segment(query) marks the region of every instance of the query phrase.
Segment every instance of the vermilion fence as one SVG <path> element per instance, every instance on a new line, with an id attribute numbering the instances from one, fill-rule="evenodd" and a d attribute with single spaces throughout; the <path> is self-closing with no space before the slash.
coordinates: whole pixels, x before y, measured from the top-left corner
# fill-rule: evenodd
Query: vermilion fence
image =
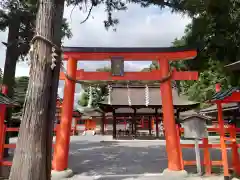
<path id="1" fill-rule="evenodd" d="M 236 128 L 235 126 L 229 126 L 224 128 L 225 132 L 228 132 L 230 135 L 230 137 L 225 137 L 225 141 L 226 140 L 230 142 L 226 144 L 227 148 L 231 150 L 232 168 L 238 175 L 240 173 L 240 169 L 239 158 L 238 149 L 240 146 L 240 144 L 237 144 L 236 137 L 236 132 L 240 132 L 240 128 Z M 199 144 L 199 148 L 203 149 L 204 159 L 201 163 L 204 167 L 205 169 L 205 173 L 209 175 L 210 174 L 212 173 L 212 167 L 215 166 L 223 166 L 223 161 L 221 160 L 216 161 L 211 160 L 210 153 L 210 149 L 220 149 L 221 151 L 221 144 L 216 144 L 214 143 L 210 144 L 208 138 L 204 138 L 202 141 L 202 144 Z M 186 166 L 196 166 L 196 161 L 194 160 L 190 161 L 182 160 L 183 167 Z M 194 148 L 195 144 L 180 144 L 181 148 Z M 207 128 L 208 132 L 218 132 L 221 130 L 218 128 Z M 185 132 L 183 128 L 178 128 L 177 126 L 177 130 L 181 132 Z"/>
<path id="2" fill-rule="evenodd" d="M 0 165 L 5 166 L 10 166 L 12 165 L 12 161 L 6 160 L 4 160 L 4 149 L 14 149 L 16 148 L 16 144 L 5 144 L 6 137 L 6 133 L 9 132 L 18 132 L 19 130 L 19 128 L 10 128 L 5 125 L 4 124 L 3 129 L 0 140 Z M 57 129 L 54 129 L 54 131 L 55 133 Z M 54 143 L 53 146 L 54 148 Z"/>
<path id="3" fill-rule="evenodd" d="M 202 144 L 199 144 L 199 148 L 203 149 L 203 151 L 204 157 L 202 162 L 200 163 L 204 166 L 205 170 L 205 173 L 208 175 L 212 173 L 212 167 L 215 166 L 223 166 L 223 161 L 221 160 L 216 161 L 211 160 L 210 151 L 210 149 L 220 149 L 221 145 L 220 144 L 210 143 L 209 142 L 208 138 L 204 138 L 202 141 Z M 231 126 L 226 128 L 225 127 L 225 132 L 229 132 L 230 136 L 231 137 L 227 137 L 226 136 L 227 140 L 232 141 L 228 144 L 226 144 L 227 148 L 231 149 L 232 169 L 237 173 L 239 173 L 240 165 L 239 160 L 238 149 L 240 146 L 240 144 L 237 144 L 236 139 L 236 132 L 240 132 L 240 128 L 236 128 L 235 126 Z M 5 144 L 5 139 L 7 131 L 8 132 L 18 132 L 20 128 L 7 128 L 4 124 L 4 128 L 0 141 L 0 162 L 2 166 L 11 166 L 13 162 L 5 160 L 4 160 L 3 156 L 5 147 L 6 148 L 15 148 L 17 144 Z M 196 166 L 196 161 L 194 160 L 188 161 L 184 160 L 181 156 L 183 168 L 185 167 L 183 166 Z M 194 148 L 194 144 L 180 144 L 181 148 L 181 149 L 186 148 Z M 220 128 L 208 128 L 208 132 L 218 132 Z M 178 128 L 177 126 L 177 130 L 181 132 L 185 132 L 183 128 Z M 180 138 L 179 136 L 179 140 L 180 142 Z M 54 143 L 53 146 L 54 148 Z"/>
<path id="4" fill-rule="evenodd" d="M 237 144 L 236 137 L 236 132 L 240 132 L 240 128 L 235 128 L 237 127 L 230 125 L 232 126 L 225 127 L 224 130 L 229 133 L 230 137 L 225 137 L 225 141 L 226 139 L 230 143 L 226 144 L 227 148 L 231 150 L 232 168 L 238 175 L 240 171 L 239 155 L 238 152 L 238 148 L 240 148 L 240 144 Z M 204 138 L 202 141 L 202 144 L 199 144 L 199 148 L 203 149 L 203 151 L 204 157 L 202 162 L 200 163 L 204 166 L 205 170 L 205 173 L 209 175 L 210 174 L 212 173 L 212 167 L 215 166 L 223 166 L 223 161 L 221 160 L 215 161 L 211 160 L 210 151 L 210 149 L 220 149 L 222 144 L 210 143 L 208 138 Z M 10 128 L 3 124 L 2 129 L 0 136 L 0 165 L 5 166 L 11 166 L 12 162 L 8 160 L 4 160 L 4 149 L 8 148 L 12 149 L 16 148 L 16 144 L 5 144 L 6 133 L 9 132 L 18 132 L 20 128 Z M 182 166 L 192 166 L 196 166 L 196 162 L 195 160 L 187 161 L 182 158 L 184 157 L 181 157 L 182 161 Z M 195 144 L 182 144 L 180 143 L 181 149 L 186 148 L 194 148 Z M 213 127 L 215 128 L 207 128 L 208 132 L 219 132 L 219 128 L 217 127 Z M 184 129 L 182 128 L 177 127 L 176 131 L 180 132 L 184 132 Z M 57 130 L 57 126 L 54 130 L 55 133 Z M 74 133 L 74 129 L 72 129 L 72 134 Z M 180 141 L 180 136 L 178 136 L 179 140 Z M 179 134 L 181 133 L 176 133 Z M 54 143 L 53 146 L 54 148 Z"/>

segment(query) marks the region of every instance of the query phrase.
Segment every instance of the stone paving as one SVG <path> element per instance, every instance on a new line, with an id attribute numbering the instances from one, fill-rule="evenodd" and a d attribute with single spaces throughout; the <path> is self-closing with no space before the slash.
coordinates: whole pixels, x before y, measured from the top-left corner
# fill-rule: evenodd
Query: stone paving
<path id="1" fill-rule="evenodd" d="M 153 180 L 158 179 L 169 180 L 162 176 L 161 172 L 167 168 L 167 160 L 164 141 L 111 141 L 111 137 L 91 136 L 78 136 L 76 137 L 71 137 L 71 142 L 69 156 L 69 166 L 74 172 L 75 176 L 67 179 L 70 180 L 115 180 Z M 186 160 L 195 160 L 194 149 L 183 149 L 183 158 Z M 187 180 L 222 180 L 223 176 L 205 177 L 198 177 L 191 175 Z M 211 150 L 211 156 L 212 160 L 219 160 L 221 156 L 220 150 Z M 196 173 L 196 167 L 187 167 L 186 170 L 190 173 Z M 185 143 L 189 143 L 186 140 Z"/>

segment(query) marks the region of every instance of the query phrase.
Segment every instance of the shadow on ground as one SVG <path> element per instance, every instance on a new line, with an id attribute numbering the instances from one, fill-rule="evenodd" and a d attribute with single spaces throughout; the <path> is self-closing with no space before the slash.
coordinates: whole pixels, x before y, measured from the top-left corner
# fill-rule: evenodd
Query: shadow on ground
<path id="1" fill-rule="evenodd" d="M 133 175 L 148 173 L 160 173 L 167 168 L 167 157 L 165 147 L 165 145 L 160 145 L 156 142 L 101 142 L 103 143 L 95 142 L 82 141 L 80 142 L 71 142 L 71 150 L 69 156 L 69 167 L 77 174 L 88 176 L 112 176 L 116 175 L 120 176 L 129 175 Z M 195 156 L 194 149 L 183 149 L 183 156 L 184 160 L 195 160 Z M 221 160 L 221 154 L 220 150 L 215 149 L 210 151 L 212 160 Z M 193 166 L 189 166 L 184 168 L 190 173 L 195 173 L 197 168 Z M 221 169 L 217 168 L 218 172 Z M 201 152 L 201 158 L 203 155 Z"/>
<path id="2" fill-rule="evenodd" d="M 71 141 L 69 155 L 69 168 L 73 170 L 75 174 L 86 176 L 101 176 L 104 180 L 111 179 L 122 179 L 140 176 L 143 174 L 160 174 L 163 170 L 167 168 L 167 159 L 166 148 L 164 144 L 157 141 L 152 141 L 144 142 L 139 141 L 117 142 L 110 141 L 100 142 L 102 137 L 96 137 L 96 136 L 90 138 L 90 137 L 84 137 L 71 137 Z M 195 156 L 194 149 L 183 149 L 183 160 L 195 160 Z M 221 151 L 218 149 L 213 149 L 210 151 L 212 160 L 221 160 Z M 185 169 L 190 173 L 196 173 L 196 166 L 186 166 Z M 216 168 L 217 172 L 221 171 L 221 167 Z M 1 169 L 2 172 L 10 172 L 8 171 Z M 229 154 L 229 163 L 231 158 L 230 153 Z M 203 160 L 203 153 L 200 154 Z M 11 150 L 12 154 L 14 152 Z"/>

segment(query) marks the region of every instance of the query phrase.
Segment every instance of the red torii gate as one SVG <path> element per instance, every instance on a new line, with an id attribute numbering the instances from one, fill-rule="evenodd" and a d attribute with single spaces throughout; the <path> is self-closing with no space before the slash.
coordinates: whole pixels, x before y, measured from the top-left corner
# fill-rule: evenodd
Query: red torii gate
<path id="1" fill-rule="evenodd" d="M 172 73 L 169 65 L 169 61 L 193 59 L 198 55 L 196 49 L 184 47 L 172 48 L 116 48 L 82 47 L 63 47 L 64 58 L 67 62 L 67 75 L 76 80 L 103 80 L 107 81 L 122 80 L 132 81 L 137 80 L 151 80 L 156 81 L 167 77 L 171 74 L 171 78 L 174 80 L 198 80 L 198 72 L 190 72 L 186 71 L 180 72 L 173 70 Z M 62 113 L 60 125 L 57 134 L 53 160 L 53 170 L 58 171 L 63 171 L 67 169 L 68 165 L 68 157 L 70 137 L 71 124 L 73 108 L 75 87 L 75 82 L 66 77 L 62 71 L 60 74 L 60 80 L 65 80 L 64 97 L 62 108 Z M 167 154 L 168 158 L 168 169 L 174 171 L 179 171 L 183 170 L 182 162 L 180 153 L 180 143 L 177 137 L 176 125 L 175 124 L 171 80 L 167 80 L 161 84 L 160 88 L 161 98 L 162 96 L 164 126 L 165 130 Z M 160 70 L 155 70 L 151 72 L 125 72 L 123 76 L 112 76 L 112 72 L 84 72 L 84 70 L 77 70 L 77 61 L 100 61 L 109 60 L 114 57 L 120 57 L 124 58 L 124 61 L 151 61 L 155 60 L 159 62 L 160 66 Z"/>

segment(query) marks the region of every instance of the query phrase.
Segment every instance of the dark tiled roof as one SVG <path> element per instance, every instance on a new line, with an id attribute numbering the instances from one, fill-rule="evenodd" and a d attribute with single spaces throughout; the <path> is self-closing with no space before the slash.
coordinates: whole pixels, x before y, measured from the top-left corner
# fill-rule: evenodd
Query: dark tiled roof
<path id="1" fill-rule="evenodd" d="M 237 62 L 234 62 L 225 66 L 226 69 L 233 71 L 239 71 L 240 69 L 240 61 L 235 61 Z"/>
<path id="2" fill-rule="evenodd" d="M 194 47 L 186 46 L 183 46 L 179 47 L 63 47 L 63 51 L 66 52 L 80 52 L 93 53 L 112 52 L 118 53 L 133 52 L 147 53 L 162 52 L 179 52 L 196 50 L 198 48 Z"/>
<path id="3" fill-rule="evenodd" d="M 129 106 L 128 99 L 128 92 L 127 88 L 123 87 L 115 87 L 112 89 L 111 96 L 111 105 L 114 106 Z M 130 92 L 131 106 L 139 106 L 146 107 L 145 104 L 145 88 L 143 87 L 131 87 L 129 88 Z M 197 102 L 189 101 L 187 97 L 183 95 L 179 96 L 177 91 L 174 87 L 172 90 L 173 96 L 173 104 L 176 108 L 180 107 L 185 108 L 191 108 L 191 109 L 198 106 L 200 104 Z M 149 87 L 149 103 L 148 107 L 153 107 L 162 106 L 162 101 L 160 93 L 160 88 L 158 87 Z M 106 97 L 104 101 L 99 104 L 105 105 L 109 105 L 108 102 L 108 97 Z"/>
<path id="4" fill-rule="evenodd" d="M 222 91 L 215 93 L 211 99 L 211 101 L 222 100 L 227 97 L 231 96 L 233 94 L 231 93 L 238 92 L 240 91 L 240 88 L 238 87 L 233 87 L 225 91 Z"/>
<path id="5" fill-rule="evenodd" d="M 100 109 L 96 108 L 82 107 L 83 108 L 78 108 L 78 111 L 84 115 L 82 116 L 93 117 L 101 117 L 103 113 Z"/>
<path id="6" fill-rule="evenodd" d="M 0 104 L 10 105 L 17 106 L 19 105 L 17 102 L 8 97 L 2 93 L 0 91 Z"/>
<path id="7" fill-rule="evenodd" d="M 141 109 L 137 109 L 137 115 L 155 115 L 155 110 L 151 108 L 139 108 Z M 116 109 L 116 114 L 133 114 L 134 112 L 132 108 L 120 108 Z M 199 113 L 197 113 L 197 112 L 193 110 L 189 110 L 189 111 L 180 112 L 180 118 L 185 118 L 189 116 L 193 116 Z M 112 116 L 112 112 L 108 112 L 107 114 L 106 112 L 106 116 Z M 158 109 L 157 113 L 160 114 L 162 113 L 162 109 Z M 175 112 L 176 114 L 176 109 Z"/>
<path id="8" fill-rule="evenodd" d="M 237 103 L 223 103 L 222 105 L 223 111 L 228 111 L 235 110 L 239 108 Z M 203 114 L 206 113 L 210 113 L 217 112 L 217 105 L 215 104 L 207 108 L 205 108 L 200 110 L 199 113 Z"/>
<path id="9" fill-rule="evenodd" d="M 211 118 L 200 114 L 194 114 L 183 118 L 182 120 L 181 118 L 181 122 L 187 121 L 195 118 L 198 118 L 202 120 L 209 121 L 211 120 Z"/>

